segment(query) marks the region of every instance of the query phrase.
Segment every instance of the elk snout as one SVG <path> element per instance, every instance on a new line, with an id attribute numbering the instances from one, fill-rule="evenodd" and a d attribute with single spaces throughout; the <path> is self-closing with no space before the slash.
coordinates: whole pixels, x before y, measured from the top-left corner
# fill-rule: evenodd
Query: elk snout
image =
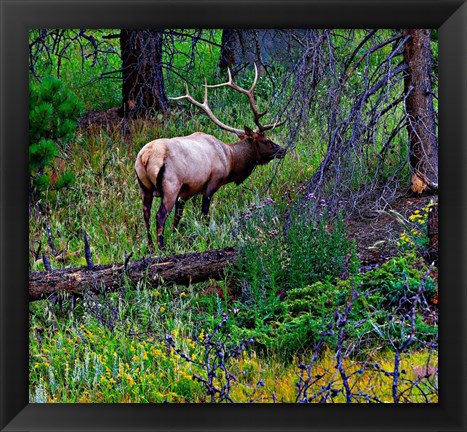
<path id="1" fill-rule="evenodd" d="M 276 159 L 281 159 L 285 157 L 287 150 L 284 148 L 275 143 L 273 143 L 273 153 L 271 159 L 278 158 Z"/>
<path id="2" fill-rule="evenodd" d="M 280 159 L 284 158 L 287 152 L 287 150 L 286 149 L 279 146 L 277 146 L 277 149 L 275 154 L 274 155 L 275 158 Z"/>

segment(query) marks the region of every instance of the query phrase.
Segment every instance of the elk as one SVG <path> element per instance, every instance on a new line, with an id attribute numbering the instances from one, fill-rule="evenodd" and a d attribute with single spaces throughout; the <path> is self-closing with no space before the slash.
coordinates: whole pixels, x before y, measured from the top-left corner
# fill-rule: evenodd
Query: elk
<path id="1" fill-rule="evenodd" d="M 222 129 L 236 134 L 240 140 L 233 144 L 226 144 L 213 136 L 202 132 L 196 132 L 188 136 L 156 139 L 146 144 L 137 155 L 135 168 L 142 198 L 144 219 L 150 248 L 155 250 L 150 230 L 150 214 L 154 195 L 161 198 L 161 203 L 156 216 L 158 245 L 161 250 L 164 245 L 164 226 L 168 215 L 175 206 L 173 229 L 176 230 L 182 215 L 185 202 L 191 197 L 197 194 L 202 194 L 202 214 L 207 216 L 213 194 L 226 183 L 234 182 L 238 185 L 248 178 L 256 166 L 268 163 L 275 158 L 282 159 L 287 151 L 265 136 L 265 132 L 282 124 L 277 123 L 262 125 L 260 119 L 267 111 L 259 112 L 255 101 L 254 90 L 258 77 L 258 72 L 255 64 L 255 78 L 249 90 L 240 87 L 234 83 L 230 70 L 228 70 L 228 82 L 209 86 L 206 82 L 203 103 L 196 101 L 189 93 L 187 84 L 185 95 L 169 99 L 176 100 L 186 99 L 192 104 L 202 109 L 214 123 Z M 215 117 L 208 104 L 208 88 L 217 88 L 228 86 L 248 97 L 250 107 L 254 116 L 254 122 L 257 127 L 255 131 L 246 126 L 243 130 L 228 126 Z"/>

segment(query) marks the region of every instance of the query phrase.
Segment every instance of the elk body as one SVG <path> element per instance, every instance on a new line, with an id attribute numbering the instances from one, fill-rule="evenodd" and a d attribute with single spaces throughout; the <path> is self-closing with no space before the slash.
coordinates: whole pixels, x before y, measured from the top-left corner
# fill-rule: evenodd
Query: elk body
<path id="1" fill-rule="evenodd" d="M 176 100 L 185 99 L 204 110 L 211 120 L 222 129 L 235 133 L 239 138 L 238 142 L 228 145 L 211 135 L 201 132 L 196 132 L 188 136 L 157 139 L 148 143 L 140 150 L 135 163 L 135 168 L 143 202 L 143 212 L 150 248 L 154 247 L 150 229 L 150 214 L 154 195 L 161 198 L 161 203 L 156 216 L 158 246 L 162 249 L 164 242 L 163 234 L 165 222 L 169 214 L 175 206 L 175 215 L 172 228 L 176 229 L 181 218 L 185 201 L 197 194 L 202 194 L 202 214 L 207 215 L 213 194 L 221 187 L 229 182 L 241 183 L 249 176 L 257 165 L 265 164 L 275 158 L 284 158 L 285 150 L 265 136 L 264 132 L 277 126 L 277 124 L 261 125 L 259 120 L 265 113 L 258 113 L 254 99 L 253 91 L 257 81 L 258 73 L 255 65 L 255 78 L 250 91 L 239 87 L 233 81 L 229 70 L 229 82 L 211 86 L 205 85 L 205 96 L 202 104 L 191 97 L 187 89 L 186 95 L 171 99 Z M 207 88 L 229 86 L 248 96 L 258 130 L 254 131 L 246 126 L 243 131 L 226 125 L 214 116 L 207 103 Z"/>

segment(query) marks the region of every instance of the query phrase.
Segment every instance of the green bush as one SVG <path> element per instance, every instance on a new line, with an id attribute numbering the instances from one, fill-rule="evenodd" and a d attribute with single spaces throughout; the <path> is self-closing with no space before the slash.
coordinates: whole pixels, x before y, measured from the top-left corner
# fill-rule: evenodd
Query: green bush
<path id="1" fill-rule="evenodd" d="M 240 240 L 240 249 L 235 276 L 241 281 L 244 292 L 250 297 L 265 296 L 267 292 L 275 292 L 283 288 L 286 282 L 286 274 L 289 258 L 282 231 L 281 216 L 275 204 L 268 200 L 253 207 L 252 211 L 243 216 L 243 225 L 240 230 L 243 236 Z"/>
<path id="2" fill-rule="evenodd" d="M 47 77 L 40 83 L 31 81 L 29 87 L 29 162 L 31 197 L 33 203 L 39 200 L 41 192 L 49 188 L 57 190 L 73 184 L 74 176 L 69 172 L 56 169 L 56 159 L 60 154 L 59 148 L 64 150 L 67 142 L 76 129 L 76 123 L 82 109 L 82 103 L 65 86 L 60 80 L 52 77 Z"/>
<path id="3" fill-rule="evenodd" d="M 255 339 L 257 347 L 276 352 L 285 357 L 289 357 L 305 350 L 318 341 L 322 332 L 337 306 L 344 303 L 348 290 L 338 279 L 345 272 L 349 257 L 355 257 L 354 246 L 347 238 L 345 227 L 341 215 L 334 220 L 325 212 L 317 222 L 307 218 L 304 213 L 294 211 L 291 216 L 291 221 L 287 234 L 283 230 L 284 220 L 277 206 L 270 199 L 254 206 L 251 212 L 244 215 L 239 256 L 234 273 L 243 292 L 238 307 L 240 311 L 235 320 L 235 333 L 242 337 L 251 337 Z M 359 266 L 350 259 L 354 271 Z M 279 299 L 286 296 L 285 302 Z"/>
<path id="4" fill-rule="evenodd" d="M 326 211 L 318 221 L 311 219 L 308 214 L 293 210 L 290 220 L 290 224 L 287 234 L 283 230 L 283 219 L 276 205 L 267 200 L 266 202 L 254 207 L 254 212 L 250 213 L 244 217 L 246 221 L 243 230 L 247 233 L 241 240 L 237 274 L 239 279 L 243 280 L 244 284 L 254 290 L 263 289 L 279 290 L 304 287 L 319 281 L 333 281 L 343 275 L 348 258 L 354 253 L 355 248 L 352 242 L 348 240 L 345 225 L 340 214 L 333 221 Z"/>
<path id="5" fill-rule="evenodd" d="M 313 221 L 307 212 L 294 211 L 291 218 L 292 222 L 286 240 L 290 258 L 287 270 L 289 287 L 302 287 L 320 281 L 333 281 L 341 275 L 345 269 L 346 259 L 352 251 L 353 244 L 348 240 L 345 226 L 341 214 L 333 222 L 326 210 L 317 223 Z"/>
<path id="6" fill-rule="evenodd" d="M 385 307 L 394 306 L 398 305 L 401 300 L 404 296 L 413 296 L 419 289 L 421 284 L 424 283 L 424 294 L 425 298 L 430 299 L 436 295 L 436 282 L 427 274 L 427 267 L 422 258 L 416 256 L 414 251 L 409 253 L 392 259 L 383 264 L 378 268 L 364 274 L 361 281 L 363 291 L 369 291 L 377 289 Z M 375 297 L 374 302 L 374 306 L 380 306 L 375 302 L 379 301 L 379 297 Z"/>
<path id="7" fill-rule="evenodd" d="M 350 277 L 344 280 L 336 279 L 332 283 L 328 280 L 318 281 L 304 287 L 289 289 L 284 300 L 279 302 L 277 296 L 263 301 L 262 306 L 249 307 L 241 311 L 236 318 L 234 332 L 241 336 L 255 339 L 255 346 L 265 352 L 273 352 L 286 360 L 317 347 L 322 341 L 333 350 L 337 347 L 339 330 L 336 319 L 337 315 L 343 316 L 348 308 L 345 326 L 345 334 L 344 349 L 363 354 L 376 347 L 391 347 L 402 343 L 412 330 L 411 310 L 414 299 L 418 292 L 422 293 L 417 308 L 415 319 L 415 332 L 414 347 L 435 340 L 437 335 L 437 324 L 427 324 L 423 318 L 424 299 L 432 298 L 436 292 L 436 281 L 427 274 L 427 265 L 413 254 L 392 258 L 378 268 L 358 274 L 352 272 Z M 357 293 L 352 300 L 353 292 Z"/>
<path id="8" fill-rule="evenodd" d="M 37 142 L 44 138 L 52 140 L 58 144 L 65 144 L 67 139 L 69 139 L 75 130 L 76 126 L 76 122 L 82 110 L 82 104 L 70 90 L 59 79 L 52 77 L 45 77 L 41 83 L 30 81 L 29 92 L 29 135 L 31 144 Z"/>

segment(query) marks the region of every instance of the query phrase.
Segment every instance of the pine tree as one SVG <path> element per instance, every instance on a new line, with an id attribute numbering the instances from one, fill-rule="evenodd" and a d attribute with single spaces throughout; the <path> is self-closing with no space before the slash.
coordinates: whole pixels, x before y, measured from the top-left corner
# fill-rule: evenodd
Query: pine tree
<path id="1" fill-rule="evenodd" d="M 31 82 L 29 88 L 29 161 L 30 183 L 30 205 L 36 204 L 40 197 L 42 192 L 50 188 L 57 190 L 72 184 L 74 178 L 71 173 L 64 171 L 57 175 L 56 164 L 56 158 L 60 155 L 59 148 L 64 149 L 66 145 L 76 128 L 77 120 L 82 110 L 82 104 L 70 90 L 59 80 L 53 77 L 43 78 L 41 83 Z"/>

